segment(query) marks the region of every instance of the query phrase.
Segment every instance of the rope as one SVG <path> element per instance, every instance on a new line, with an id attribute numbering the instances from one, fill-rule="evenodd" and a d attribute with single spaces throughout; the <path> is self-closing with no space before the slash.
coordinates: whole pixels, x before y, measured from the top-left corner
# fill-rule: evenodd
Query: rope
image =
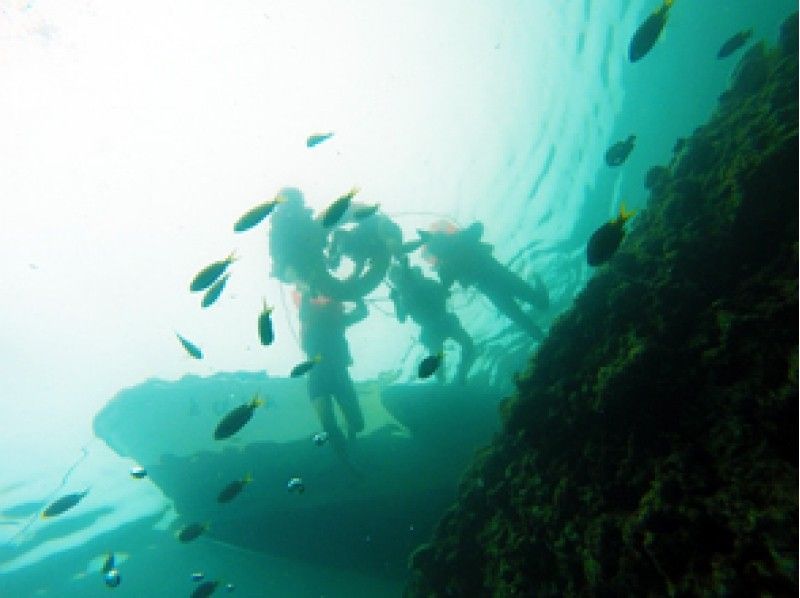
<path id="1" fill-rule="evenodd" d="M 299 338 L 295 329 L 292 322 L 286 300 L 285 293 L 284 285 L 280 283 L 280 293 L 281 301 L 284 313 L 286 318 L 287 324 L 298 347 L 300 350 L 300 343 Z"/>
<path id="2" fill-rule="evenodd" d="M 46 501 L 47 505 L 51 503 L 56 495 L 65 487 L 73 471 L 85 460 L 89 453 L 88 446 L 95 440 L 94 438 L 81 447 L 81 455 L 68 469 L 62 478 L 61 483 L 49 495 Z M 29 529 L 38 519 L 39 513 L 37 512 L 28 518 L 27 522 L 13 535 L 5 542 L 4 546 L 7 546 L 14 542 L 17 538 Z"/>

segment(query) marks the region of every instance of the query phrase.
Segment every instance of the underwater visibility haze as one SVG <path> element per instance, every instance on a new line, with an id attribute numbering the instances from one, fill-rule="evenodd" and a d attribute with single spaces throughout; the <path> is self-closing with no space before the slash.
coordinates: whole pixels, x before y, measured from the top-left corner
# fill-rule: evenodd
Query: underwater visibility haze
<path id="1" fill-rule="evenodd" d="M 192 3 L 12 1 L 0 5 L 2 216 L 1 370 L 0 594 L 11 596 L 340 596 L 783 595 L 797 592 L 797 6 L 793 2 L 654 0 L 531 2 L 297 2 Z"/>

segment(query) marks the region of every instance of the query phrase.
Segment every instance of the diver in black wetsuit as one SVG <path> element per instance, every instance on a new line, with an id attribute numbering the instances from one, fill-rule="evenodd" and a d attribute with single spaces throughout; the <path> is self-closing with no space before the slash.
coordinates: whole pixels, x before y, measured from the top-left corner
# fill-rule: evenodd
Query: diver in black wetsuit
<path id="1" fill-rule="evenodd" d="M 410 267 L 406 256 L 402 256 L 389 269 L 389 281 L 391 285 L 390 297 L 394 303 L 397 319 L 403 323 L 408 316 L 420 326 L 420 341 L 431 354 L 437 354 L 442 350 L 445 339 L 452 338 L 461 346 L 461 359 L 455 379 L 460 383 L 465 383 L 470 368 L 474 360 L 474 346 L 471 338 L 462 326 L 456 315 L 447 311 L 445 303 L 450 293 L 442 284 L 432 279 L 425 277 L 419 267 Z M 440 368 L 437 373 L 444 374 L 444 369 Z"/>
<path id="2" fill-rule="evenodd" d="M 480 240 L 484 230 L 482 224 L 476 222 L 465 229 L 453 232 L 436 232 L 418 231 L 428 253 L 432 258 L 434 267 L 443 285 L 449 289 L 455 281 L 463 287 L 474 286 L 495 305 L 495 307 L 529 334 L 534 340 L 541 340 L 544 336 L 543 332 L 531 317 L 523 311 L 517 302 L 521 301 L 543 311 L 549 304 L 548 292 L 542 281 L 538 280 L 535 287 L 529 284 L 497 261 L 492 254 L 492 246 Z"/>
<path id="3" fill-rule="evenodd" d="M 339 407 L 347 426 L 347 438 L 353 439 L 364 427 L 364 421 L 353 383 L 348 370 L 352 360 L 345 334 L 347 327 L 364 319 L 368 313 L 364 301 L 357 301 L 354 310 L 346 312 L 342 303 L 322 295 L 315 295 L 305 289 L 300 299 L 301 347 L 310 359 L 320 356 L 320 361 L 308 372 L 308 392 L 323 429 L 327 433 L 335 452 L 346 459 L 346 437 L 337 424 L 333 406 L 334 399 Z"/>

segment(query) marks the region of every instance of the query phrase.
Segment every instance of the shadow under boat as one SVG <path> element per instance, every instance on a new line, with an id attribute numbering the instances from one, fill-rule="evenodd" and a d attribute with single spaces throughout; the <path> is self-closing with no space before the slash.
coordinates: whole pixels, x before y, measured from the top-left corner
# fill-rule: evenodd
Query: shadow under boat
<path id="1" fill-rule="evenodd" d="M 457 483 L 476 449 L 488 442 L 498 425 L 497 405 L 502 393 L 485 384 L 445 385 L 433 382 L 384 385 L 373 382 L 356 384 L 367 427 L 349 447 L 357 475 L 347 469 L 328 446 L 315 446 L 311 436 L 320 429 L 307 397 L 305 381 L 267 377 L 262 373 L 234 373 L 202 378 L 190 375 L 176 382 L 150 381 L 118 393 L 94 419 L 95 432 L 118 453 L 138 461 L 174 505 L 181 524 L 197 521 L 211 524 L 205 538 L 248 549 L 332 567 L 344 567 L 392 576 L 404 576 L 408 552 L 428 539 L 437 520 L 454 499 Z M 268 402 L 234 438 L 223 441 L 212 440 L 213 427 L 227 411 L 259 392 Z M 221 504 L 215 499 L 223 486 L 250 473 L 254 479 L 231 503 Z M 302 477 L 305 493 L 287 492 L 289 478 Z"/>

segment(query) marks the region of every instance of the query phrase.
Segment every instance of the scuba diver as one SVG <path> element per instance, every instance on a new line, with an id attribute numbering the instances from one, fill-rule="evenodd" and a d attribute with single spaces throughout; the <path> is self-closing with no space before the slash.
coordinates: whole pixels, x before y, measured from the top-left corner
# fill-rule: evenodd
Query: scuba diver
<path id="1" fill-rule="evenodd" d="M 465 229 L 451 232 L 418 230 L 418 234 L 442 284 L 448 290 L 455 281 L 465 288 L 474 286 L 501 312 L 536 340 L 543 340 L 544 333 L 531 317 L 523 311 L 517 301 L 521 301 L 541 310 L 547 309 L 549 302 L 548 291 L 540 279 L 534 287 L 497 261 L 492 254 L 492 246 L 482 241 L 483 224 L 476 222 Z"/>
<path id="2" fill-rule="evenodd" d="M 401 251 L 402 243 L 402 232 L 399 226 L 386 215 L 379 213 L 373 213 L 362 220 L 356 221 L 355 226 L 345 228 L 341 227 L 333 231 L 327 250 L 326 266 L 334 271 L 339 267 L 344 256 L 353 262 L 353 272 L 342 282 L 347 285 L 352 281 L 359 281 L 357 286 L 362 297 L 376 288 L 383 280 L 391 263 L 391 259 Z"/>
<path id="3" fill-rule="evenodd" d="M 335 268 L 338 262 L 333 256 L 326 260 L 325 253 L 328 242 L 329 232 L 320 219 L 315 219 L 310 208 L 306 207 L 302 193 L 297 188 L 285 188 L 280 193 L 284 200 L 271 216 L 270 224 L 269 249 L 272 260 L 272 276 L 285 283 L 301 282 L 307 285 L 313 294 L 322 294 L 338 301 L 357 301 L 376 288 L 382 281 L 390 262 L 392 244 L 387 240 L 396 233 L 386 226 L 386 222 L 400 230 L 385 216 L 372 215 L 350 230 L 335 228 L 331 234 L 332 252 L 337 255 L 345 254 L 351 257 L 356 265 L 356 270 L 349 277 L 342 279 L 335 277 L 329 272 L 328 265 Z M 374 225 L 367 221 L 377 219 Z"/>
<path id="4" fill-rule="evenodd" d="M 364 419 L 348 368 L 353 363 L 345 334 L 346 328 L 364 319 L 368 313 L 363 300 L 356 301 L 354 309 L 346 313 L 343 303 L 321 294 L 315 294 L 301 283 L 299 314 L 301 326 L 301 347 L 308 357 L 317 361 L 316 365 L 308 371 L 308 393 L 324 431 L 328 436 L 336 453 L 347 461 L 346 437 L 337 424 L 333 403 L 334 399 L 344 417 L 347 429 L 347 438 L 352 439 L 364 429 Z"/>
<path id="5" fill-rule="evenodd" d="M 326 244 L 327 232 L 312 216 L 312 210 L 305 205 L 302 193 L 297 188 L 284 188 L 279 193 L 284 199 L 281 205 L 272 215 L 270 223 L 269 250 L 272 260 L 272 276 L 285 283 L 294 283 L 301 280 L 312 287 L 327 274 L 322 252 Z"/>
<path id="6" fill-rule="evenodd" d="M 445 339 L 452 338 L 461 346 L 461 357 L 458 370 L 455 378 L 459 383 L 464 384 L 475 357 L 473 341 L 461 324 L 457 316 L 446 309 L 446 301 L 450 293 L 442 284 L 425 276 L 419 267 L 410 267 L 407 256 L 400 256 L 390 268 L 388 275 L 391 289 L 390 297 L 394 304 L 397 318 L 402 324 L 408 316 L 420 326 L 420 341 L 426 348 L 430 354 L 439 354 L 442 350 Z M 437 373 L 443 378 L 444 369 L 440 368 Z"/>

